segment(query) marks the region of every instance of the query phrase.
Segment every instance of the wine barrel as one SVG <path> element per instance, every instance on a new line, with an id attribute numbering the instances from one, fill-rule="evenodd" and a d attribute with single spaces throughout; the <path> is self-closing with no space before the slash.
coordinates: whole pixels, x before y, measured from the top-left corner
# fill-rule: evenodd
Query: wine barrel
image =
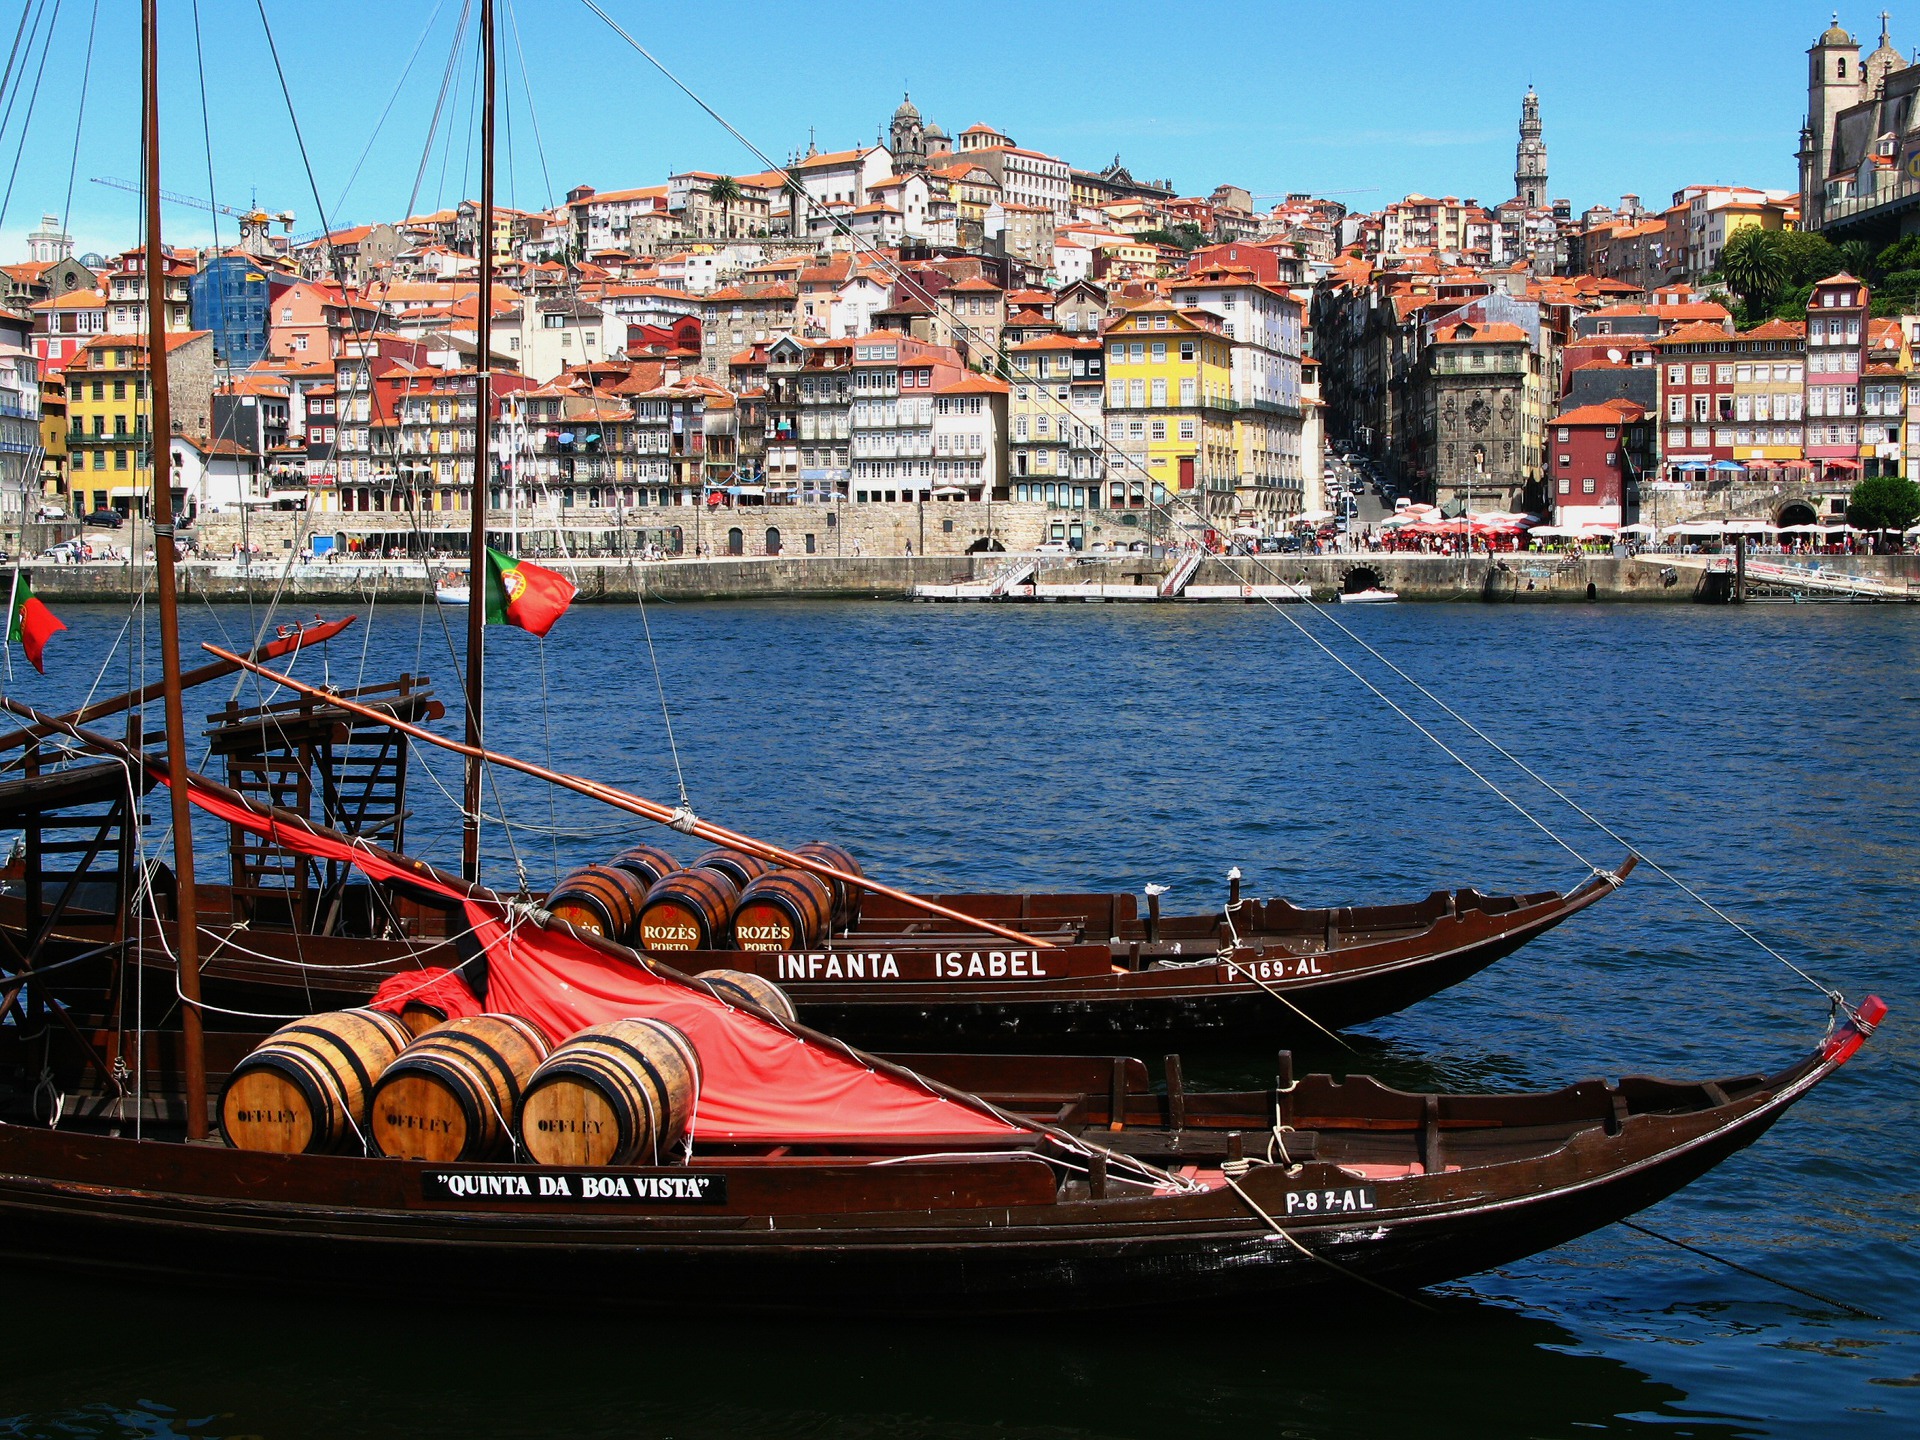
<path id="1" fill-rule="evenodd" d="M 486 1160 L 506 1150 L 513 1118 L 525 1087 L 551 1047 L 541 1032 L 526 1019 L 489 1013 L 450 1021 L 412 1043 L 389 1065 L 372 1092 L 370 1134 L 383 1155 L 439 1162 Z"/>
<path id="2" fill-rule="evenodd" d="M 235 1067 L 223 1089 L 220 1102 L 221 1127 L 228 1144 L 237 1149 L 275 1153 L 324 1153 L 340 1149 L 367 1133 L 369 1100 L 376 1081 L 412 1038 L 401 1018 L 367 1008 L 314 1015 L 276 1030 Z"/>
<path id="3" fill-rule="evenodd" d="M 786 992 L 772 981 L 753 973 L 728 969 L 718 969 L 699 972 L 696 978 L 705 982 L 723 999 L 734 1001 L 746 1000 L 782 1019 L 793 1021 L 797 1019 L 797 1012 Z"/>
<path id="4" fill-rule="evenodd" d="M 858 924 L 863 893 L 858 887 L 839 880 L 827 879 L 834 901 L 832 924 L 834 931 L 845 932 Z M 864 873 L 851 853 L 839 846 L 824 842 L 810 842 L 795 848 L 794 854 L 826 864 L 851 875 L 860 875 Z"/>
<path id="5" fill-rule="evenodd" d="M 662 848 L 648 844 L 637 844 L 615 855 L 608 863 L 637 875 L 646 887 L 650 887 L 665 875 L 682 868 L 678 860 Z"/>
<path id="6" fill-rule="evenodd" d="M 649 951 L 681 951 L 726 948 L 731 942 L 730 922 L 740 894 L 733 880 L 719 871 L 702 867 L 671 872 L 650 888 L 641 907 L 638 929 L 638 946 Z"/>
<path id="7" fill-rule="evenodd" d="M 734 940 L 739 949 L 751 951 L 788 951 L 808 949 L 827 937 L 833 908 L 833 895 L 827 881 L 804 871 L 785 869 L 759 876 L 743 890 L 734 913 Z"/>
<path id="8" fill-rule="evenodd" d="M 564 877 L 542 903 L 552 915 L 581 929 L 624 943 L 631 940 L 649 885 L 634 870 L 610 864 L 592 864 L 575 871 Z"/>
<path id="9" fill-rule="evenodd" d="M 766 861 L 739 851 L 725 848 L 716 848 L 697 857 L 688 865 L 690 869 L 705 868 L 719 871 L 733 881 L 736 887 L 743 889 L 759 876 L 772 870 L 774 866 Z"/>
<path id="10" fill-rule="evenodd" d="M 518 1123 L 522 1147 L 535 1164 L 555 1166 L 597 1166 L 664 1163 L 685 1134 L 699 1096 L 701 1076 L 698 1052 L 680 1029 L 657 1019 L 621 1019 L 581 1031 L 554 1051 L 530 1079 Z"/>
<path id="11" fill-rule="evenodd" d="M 434 1006 L 420 1001 L 410 1000 L 403 1007 L 398 1018 L 407 1029 L 411 1037 L 416 1039 L 420 1036 L 446 1022 L 448 1017 L 445 1012 Z"/>

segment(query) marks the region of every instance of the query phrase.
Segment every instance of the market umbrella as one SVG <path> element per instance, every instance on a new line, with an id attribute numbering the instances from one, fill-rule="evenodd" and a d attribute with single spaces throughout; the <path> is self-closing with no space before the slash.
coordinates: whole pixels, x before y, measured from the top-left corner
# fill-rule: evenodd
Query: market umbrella
<path id="1" fill-rule="evenodd" d="M 1713 462 L 1711 468 L 1716 471 L 1731 472 L 1743 472 L 1747 469 L 1743 464 L 1730 460 L 1720 460 Z"/>
<path id="2" fill-rule="evenodd" d="M 1719 522 L 1691 522 L 1666 527 L 1665 534 L 1693 537 L 1710 537 L 1724 534 L 1724 528 Z"/>
<path id="3" fill-rule="evenodd" d="M 1653 535 L 1657 533 L 1656 528 L 1650 524 L 1639 522 L 1622 526 L 1620 533 L 1625 534 Z"/>

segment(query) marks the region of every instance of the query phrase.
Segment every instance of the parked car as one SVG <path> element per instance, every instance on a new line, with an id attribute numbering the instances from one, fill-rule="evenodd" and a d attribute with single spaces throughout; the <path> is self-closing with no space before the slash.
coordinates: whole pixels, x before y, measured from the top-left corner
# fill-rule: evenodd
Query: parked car
<path id="1" fill-rule="evenodd" d="M 1035 547 L 1035 554 L 1065 554 L 1072 553 L 1072 548 L 1067 540 L 1061 539 L 1050 539 L 1042 542 Z"/>
<path id="2" fill-rule="evenodd" d="M 99 509 L 84 516 L 84 524 L 118 530 L 124 524 L 125 518 L 119 512 L 109 509 Z"/>

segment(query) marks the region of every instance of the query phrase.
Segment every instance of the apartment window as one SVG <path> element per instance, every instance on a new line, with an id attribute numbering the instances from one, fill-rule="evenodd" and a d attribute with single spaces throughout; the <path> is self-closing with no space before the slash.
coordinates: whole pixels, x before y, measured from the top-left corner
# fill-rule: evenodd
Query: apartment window
<path id="1" fill-rule="evenodd" d="M 1570 477 L 1559 477 L 1556 488 L 1559 495 L 1566 495 L 1571 493 L 1571 481 Z"/>
<path id="2" fill-rule="evenodd" d="M 1191 341 L 1182 341 L 1180 345 L 1180 357 L 1182 361 L 1193 361 L 1197 354 L 1197 342 Z"/>
<path id="3" fill-rule="evenodd" d="M 1711 367 L 1706 364 L 1694 364 L 1691 368 L 1691 382 L 1697 385 L 1709 383 L 1710 371 Z"/>
<path id="4" fill-rule="evenodd" d="M 1570 440 L 1570 427 L 1558 427 L 1558 440 L 1564 444 Z M 1563 463 L 1565 463 L 1565 457 L 1563 457 Z"/>
<path id="5" fill-rule="evenodd" d="M 1670 421 L 1681 421 L 1685 419 L 1685 397 L 1677 395 L 1668 397 L 1668 417 Z"/>
<path id="6" fill-rule="evenodd" d="M 1717 383 L 1728 384 L 1733 382 L 1733 366 L 1729 364 L 1721 364 L 1716 367 L 1716 377 Z"/>
<path id="7" fill-rule="evenodd" d="M 1196 437 L 1196 422 L 1191 419 L 1184 419 L 1179 422 L 1179 438 L 1184 441 L 1193 441 Z"/>
<path id="8" fill-rule="evenodd" d="M 1679 385 L 1685 383 L 1685 366 L 1678 364 L 1668 365 L 1667 379 L 1669 384 Z"/>
<path id="9" fill-rule="evenodd" d="M 1128 357 L 1132 362 L 1139 363 L 1143 362 L 1145 358 L 1145 342 L 1136 341 L 1130 344 Z"/>
<path id="10" fill-rule="evenodd" d="M 1167 384 L 1165 378 L 1154 378 L 1151 383 L 1152 405 L 1157 408 L 1167 405 Z"/>
<path id="11" fill-rule="evenodd" d="M 1165 420 L 1156 420 L 1150 423 L 1150 438 L 1156 441 L 1164 441 L 1167 437 L 1167 426 Z"/>
<path id="12" fill-rule="evenodd" d="M 1558 458 L 1559 465 L 1563 467 L 1567 467 L 1571 465 L 1571 456 L 1567 453 L 1561 453 Z"/>
<path id="13" fill-rule="evenodd" d="M 1584 495 L 1591 495 L 1596 493 L 1596 480 L 1592 477 L 1583 477 L 1581 481 L 1581 493 Z"/>

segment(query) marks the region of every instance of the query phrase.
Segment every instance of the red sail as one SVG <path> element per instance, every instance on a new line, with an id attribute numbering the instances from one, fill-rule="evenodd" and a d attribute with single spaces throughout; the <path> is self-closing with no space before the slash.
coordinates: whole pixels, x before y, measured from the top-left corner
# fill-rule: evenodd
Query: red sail
<path id="1" fill-rule="evenodd" d="M 1007 1136 L 1018 1129 L 988 1110 L 941 1095 L 905 1076 L 874 1070 L 857 1052 L 807 1039 L 687 984 L 595 949 L 566 933 L 532 924 L 496 898 L 474 899 L 394 858 L 273 821 L 239 804 L 189 785 L 188 795 L 201 809 L 295 852 L 350 864 L 375 880 L 399 880 L 459 903 L 475 940 L 488 959 L 488 1009 L 523 1016 L 558 1041 L 592 1025 L 621 1017 L 666 1019 L 687 1034 L 700 1054 L 704 1081 L 692 1127 L 696 1139 L 780 1142 L 887 1136 L 962 1137 Z"/>

